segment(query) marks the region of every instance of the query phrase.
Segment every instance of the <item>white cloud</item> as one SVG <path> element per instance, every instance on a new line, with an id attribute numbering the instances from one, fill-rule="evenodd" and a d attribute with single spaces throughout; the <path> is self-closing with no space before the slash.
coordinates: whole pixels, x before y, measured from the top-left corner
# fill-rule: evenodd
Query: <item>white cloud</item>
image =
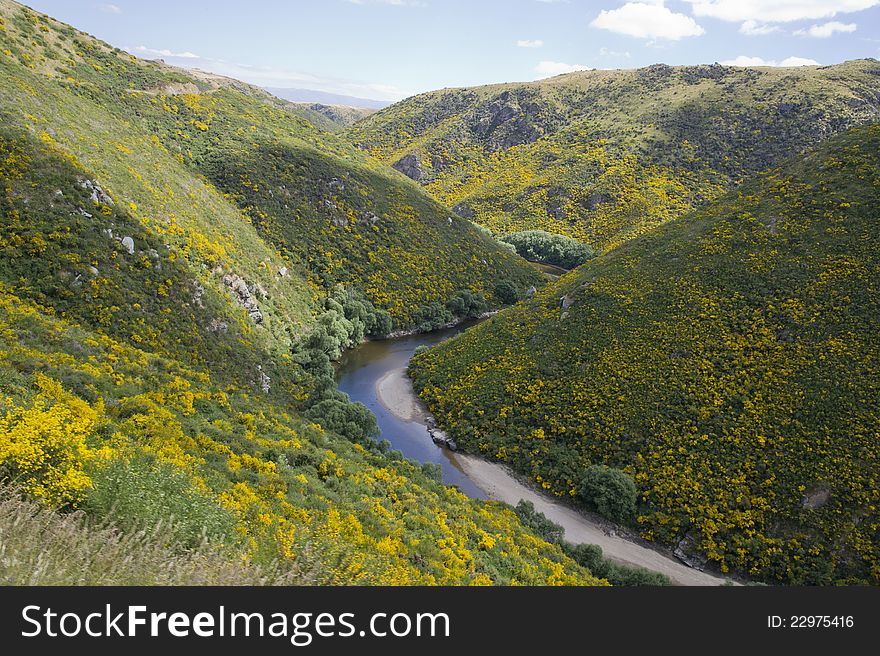
<path id="1" fill-rule="evenodd" d="M 105 3 L 98 6 L 99 10 L 105 13 L 118 14 L 123 14 L 122 9 L 118 6 L 114 4 Z"/>
<path id="2" fill-rule="evenodd" d="M 146 58 L 160 58 L 165 57 L 183 59 L 202 59 L 199 55 L 188 51 L 180 52 L 176 52 L 166 49 L 159 49 L 149 48 L 142 45 L 132 48 L 125 48 L 130 52 Z"/>
<path id="3" fill-rule="evenodd" d="M 676 13 L 665 7 L 663 0 L 654 2 L 628 2 L 615 10 L 604 10 L 589 24 L 593 27 L 637 38 L 678 40 L 684 37 L 704 35 L 704 29 L 690 17 L 680 13 Z"/>
<path id="4" fill-rule="evenodd" d="M 748 20 L 743 22 L 739 29 L 740 33 L 751 36 L 759 36 L 781 31 L 778 26 L 759 23 L 754 20 Z"/>
<path id="5" fill-rule="evenodd" d="M 586 70 L 593 70 L 589 66 L 578 64 L 570 64 L 562 62 L 546 61 L 540 61 L 534 70 L 542 77 L 547 77 L 579 71 Z"/>
<path id="6" fill-rule="evenodd" d="M 722 61 L 721 64 L 729 66 L 748 67 L 756 67 L 760 66 L 771 67 L 788 67 L 811 66 L 821 65 L 816 60 L 792 56 L 785 59 L 780 62 L 773 60 L 765 60 L 760 57 L 752 57 L 741 55 L 734 59 Z"/>
<path id="7" fill-rule="evenodd" d="M 601 47 L 598 54 L 602 57 L 623 58 L 630 58 L 631 55 L 629 51 L 616 51 L 609 49 L 605 47 Z"/>
<path id="8" fill-rule="evenodd" d="M 763 23 L 789 22 L 803 20 L 830 18 L 840 14 L 859 11 L 880 5 L 880 0 L 684 0 L 692 5 L 693 13 L 697 16 L 705 16 L 731 22 L 752 21 Z"/>
<path id="9" fill-rule="evenodd" d="M 837 21 L 833 21 L 822 24 L 814 25 L 807 29 L 801 29 L 794 32 L 795 35 L 803 36 L 807 36 L 815 38 L 828 38 L 837 33 L 850 33 L 855 32 L 858 24 L 852 23 L 845 24 Z"/>
<path id="10" fill-rule="evenodd" d="M 517 40 L 516 45 L 522 48 L 541 48 L 544 44 L 543 40 L 536 39 L 534 40 Z"/>
<path id="11" fill-rule="evenodd" d="M 411 95 L 410 91 L 404 90 L 392 85 L 356 81 L 336 78 L 320 77 L 306 72 L 236 63 L 202 56 L 188 51 L 176 52 L 166 49 L 151 48 L 142 45 L 135 47 L 124 47 L 123 49 L 146 59 L 162 59 L 167 63 L 185 68 L 198 69 L 244 81 L 261 87 L 303 88 L 336 94 L 360 97 L 369 99 L 395 101 Z"/>

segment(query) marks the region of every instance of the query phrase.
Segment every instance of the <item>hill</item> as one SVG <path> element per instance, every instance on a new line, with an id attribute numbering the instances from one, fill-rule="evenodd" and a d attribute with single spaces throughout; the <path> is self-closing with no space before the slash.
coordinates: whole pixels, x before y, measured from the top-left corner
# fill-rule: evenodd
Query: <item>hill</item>
<path id="1" fill-rule="evenodd" d="M 370 160 L 331 134 L 319 130 L 290 111 L 287 104 L 249 85 L 204 73 L 193 76 L 155 62 L 142 61 L 6 1 L 1 6 L 5 24 L 2 59 L 3 92 L 1 109 L 7 129 L 45 141 L 72 156 L 131 218 L 200 245 L 187 256 L 201 283 L 227 294 L 221 279 L 230 273 L 271 294 L 271 302 L 263 303 L 262 294 L 253 294 L 267 326 L 304 324 L 309 318 L 302 305 L 339 284 L 352 285 L 391 313 L 399 328 L 408 327 L 416 310 L 464 289 L 492 296 L 495 284 L 510 277 L 526 287 L 535 279 L 532 268 L 473 229 L 467 221 L 456 219 L 404 177 Z M 308 278 L 313 291 L 303 299 L 301 279 Z"/>
<path id="2" fill-rule="evenodd" d="M 582 71 L 535 82 L 436 91 L 412 97 L 368 117 L 347 130 L 349 140 L 421 183 L 433 196 L 465 216 L 499 233 L 536 229 L 568 235 L 601 250 L 609 249 L 719 195 L 751 173 L 762 171 L 848 127 L 877 120 L 880 89 L 880 62 L 862 59 L 834 66 L 791 68 L 743 68 L 718 65 L 675 67 L 659 64 L 638 70 Z"/>
<path id="3" fill-rule="evenodd" d="M 290 109 L 304 118 L 320 129 L 331 131 L 339 131 L 372 114 L 376 110 L 338 105 L 326 105 L 318 103 L 297 103 L 291 102 Z"/>
<path id="4" fill-rule="evenodd" d="M 57 561 L 59 553 L 95 554 L 97 542 L 115 528 L 127 533 L 76 579 L 106 583 L 218 580 L 367 584 L 605 583 L 527 528 L 509 507 L 474 501 L 441 484 L 435 471 L 404 459 L 375 441 L 375 417 L 334 388 L 330 359 L 365 336 L 424 321 L 424 307 L 485 292 L 490 301 L 497 283 L 525 285 L 538 277 L 531 267 L 434 202 L 410 181 L 293 114 L 285 103 L 240 82 L 200 77 L 138 59 L 8 0 L 0 0 L 0 482 L 4 517 L 19 523 L 0 532 L 15 544 L 44 545 L 21 554 L 27 564 L 43 560 L 46 569 L 29 574 L 22 563 L 6 563 L 0 575 L 6 583 L 69 581 L 73 573 Z M 173 571 L 137 571 L 108 557 L 130 546 L 148 569 L 167 561 Z M 32 522 L 33 506 L 5 503 L 18 492 L 54 509 Z M 216 563 L 199 578 L 200 564 L 208 558 Z M 87 519 L 68 517 L 71 509 L 83 509 Z"/>
<path id="5" fill-rule="evenodd" d="M 637 492 L 637 524 L 646 538 L 678 546 L 683 555 L 766 581 L 795 583 L 880 582 L 880 487 L 878 481 L 880 406 L 880 225 L 880 126 L 874 124 L 838 136 L 777 169 L 758 176 L 706 206 L 592 260 L 519 305 L 413 359 L 410 369 L 417 387 L 441 425 L 464 448 L 507 463 L 555 495 L 590 502 L 596 485 L 583 479 L 592 465 L 608 465 L 630 476 Z"/>

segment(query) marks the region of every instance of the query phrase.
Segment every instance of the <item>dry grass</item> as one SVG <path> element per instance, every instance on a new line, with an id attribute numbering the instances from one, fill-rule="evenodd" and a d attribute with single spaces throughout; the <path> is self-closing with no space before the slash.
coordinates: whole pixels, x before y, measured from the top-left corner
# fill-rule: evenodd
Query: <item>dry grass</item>
<path id="1" fill-rule="evenodd" d="M 176 550 L 167 546 L 167 527 L 161 525 L 150 531 L 126 533 L 106 524 L 97 526 L 82 512 L 63 514 L 22 498 L 10 490 L 0 488 L 0 585 L 306 585 L 313 577 L 309 572 L 276 565 L 266 567 L 247 562 L 206 543 L 194 549 Z"/>

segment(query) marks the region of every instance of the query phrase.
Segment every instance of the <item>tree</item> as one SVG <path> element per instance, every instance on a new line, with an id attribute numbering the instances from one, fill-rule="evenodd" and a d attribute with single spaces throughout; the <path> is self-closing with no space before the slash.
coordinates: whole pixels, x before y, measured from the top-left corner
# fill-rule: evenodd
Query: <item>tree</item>
<path id="1" fill-rule="evenodd" d="M 638 493 L 634 482 L 630 476 L 620 470 L 603 465 L 592 465 L 586 469 L 578 490 L 578 495 L 587 506 L 610 520 L 621 523 L 631 521 L 635 515 Z"/>
<path id="2" fill-rule="evenodd" d="M 508 280 L 502 280 L 495 286 L 495 295 L 501 302 L 507 305 L 511 305 L 517 302 L 520 297 L 519 291 L 514 283 Z"/>
<path id="3" fill-rule="evenodd" d="M 500 238 L 501 242 L 512 245 L 520 256 L 526 259 L 550 264 L 567 269 L 575 268 L 590 259 L 596 256 L 596 251 L 588 245 L 566 236 L 539 230 L 529 230 L 507 234 Z"/>

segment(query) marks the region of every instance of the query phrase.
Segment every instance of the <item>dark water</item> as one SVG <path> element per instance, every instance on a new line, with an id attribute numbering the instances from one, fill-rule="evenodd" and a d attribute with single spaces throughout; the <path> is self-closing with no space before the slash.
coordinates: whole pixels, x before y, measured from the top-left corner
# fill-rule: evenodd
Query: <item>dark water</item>
<path id="1" fill-rule="evenodd" d="M 444 483 L 454 485 L 470 497 L 486 499 L 486 494 L 463 473 L 448 450 L 433 443 L 425 425 L 420 419 L 410 422 L 403 421 L 385 409 L 376 396 L 375 383 L 391 370 L 405 368 L 415 349 L 422 344 L 434 345 L 466 329 L 467 323 L 455 328 L 424 334 L 380 341 L 368 342 L 349 352 L 340 360 L 337 372 L 338 387 L 355 401 L 363 402 L 377 417 L 382 439 L 386 439 L 407 457 L 422 462 L 438 463 L 442 469 Z"/>

